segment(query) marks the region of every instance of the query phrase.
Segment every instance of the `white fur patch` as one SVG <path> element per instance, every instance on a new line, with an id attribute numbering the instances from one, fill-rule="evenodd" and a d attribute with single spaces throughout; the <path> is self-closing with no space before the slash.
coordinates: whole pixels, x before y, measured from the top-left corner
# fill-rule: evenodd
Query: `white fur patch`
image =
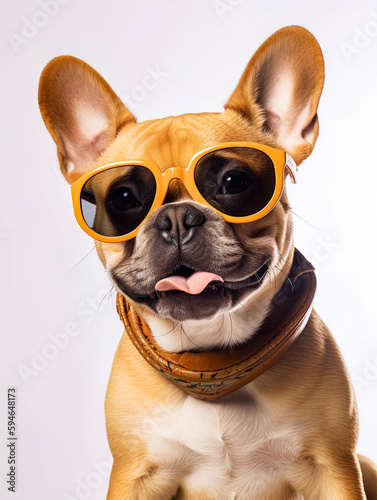
<path id="1" fill-rule="evenodd" d="M 246 307 L 242 304 L 233 311 L 222 313 L 213 318 L 200 320 L 189 320 L 182 323 L 173 322 L 172 320 L 160 318 L 153 314 L 148 312 L 143 314 L 144 318 L 148 324 L 155 339 L 162 349 L 171 352 L 180 352 L 188 350 L 202 350 L 220 348 L 231 346 L 245 342 L 259 329 L 269 310 L 270 302 L 270 298 L 266 297 L 265 301 L 259 301 L 251 307 Z"/>
<path id="2" fill-rule="evenodd" d="M 264 105 L 270 116 L 270 125 L 276 137 L 284 146 L 286 150 L 292 150 L 299 144 L 306 142 L 312 143 L 314 138 L 313 134 L 311 130 L 307 131 L 303 134 L 308 123 L 308 117 L 310 117 L 310 101 L 305 105 L 298 107 L 294 93 L 295 80 L 294 79 L 294 72 L 288 72 L 286 71 L 279 74 L 270 82 L 267 95 Z"/>
<path id="3" fill-rule="evenodd" d="M 285 71 L 279 74 L 275 75 L 269 85 L 268 92 L 268 96 L 265 103 L 266 108 L 278 116 L 283 120 L 288 116 L 292 105 L 294 86 L 295 82 L 293 77 L 293 73 Z"/>
<path id="4" fill-rule="evenodd" d="M 108 128 L 108 124 L 105 116 L 103 112 L 98 110 L 97 108 L 86 104 L 78 103 L 77 102 L 75 112 L 76 110 L 76 118 L 81 135 L 83 136 L 88 143 L 92 143 L 98 135 L 102 134 Z"/>
<path id="5" fill-rule="evenodd" d="M 188 490 L 199 491 L 207 491 L 213 498 L 245 500 L 279 499 L 273 494 L 288 481 L 288 472 L 294 465 L 298 455 L 300 430 L 292 426 L 276 409 L 267 407 L 253 392 L 250 384 L 244 388 L 218 402 L 207 402 L 188 396 L 180 407 L 172 409 L 165 408 L 163 414 L 154 420 L 153 431 L 147 437 L 149 452 L 162 469 L 176 469 L 181 472 L 179 484 L 186 485 Z M 301 497 L 294 495 L 292 499 Z"/>

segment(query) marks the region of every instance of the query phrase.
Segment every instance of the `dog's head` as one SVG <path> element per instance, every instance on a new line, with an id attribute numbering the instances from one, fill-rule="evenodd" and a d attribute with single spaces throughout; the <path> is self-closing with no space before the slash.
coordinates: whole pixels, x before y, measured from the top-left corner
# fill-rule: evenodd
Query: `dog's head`
<path id="1" fill-rule="evenodd" d="M 152 324 L 157 318 L 189 325 L 200 320 L 202 330 L 213 324 L 220 332 L 219 319 L 238 310 L 248 311 L 248 327 L 240 330 L 242 334 L 224 333 L 202 344 L 197 327 L 194 345 L 200 348 L 244 341 L 250 334 L 252 317 L 256 318 L 256 328 L 268 311 L 269 304 L 288 273 L 292 258 L 292 223 L 285 188 L 272 207 L 262 218 L 240 223 L 223 213 L 243 216 L 260 211 L 267 203 L 260 194 L 277 174 L 266 175 L 273 168 L 271 156 L 261 150 L 236 147 L 218 150 L 217 145 L 225 143 L 254 143 L 285 151 L 299 164 L 311 153 L 318 134 L 317 108 L 324 80 L 323 58 L 318 44 L 310 33 L 299 27 L 289 27 L 276 32 L 259 49 L 251 59 L 237 87 L 226 104 L 224 112 L 183 115 L 139 123 L 99 74 L 81 60 L 67 56 L 58 57 L 47 65 L 41 77 L 39 100 L 43 119 L 57 145 L 61 169 L 70 184 L 86 175 L 89 179 L 84 185 L 88 198 L 95 197 L 97 211 L 92 229 L 107 236 L 96 242 L 99 256 L 119 291 L 133 300 Z M 102 166 L 115 163 L 117 167 L 101 170 L 101 175 L 89 178 L 87 173 Z M 195 173 L 186 183 L 182 174 L 190 164 L 196 164 Z M 155 209 L 150 211 L 157 190 L 162 198 Z M 133 236 L 124 241 L 110 239 L 128 232 Z M 212 151 L 197 161 L 195 155 L 208 148 Z M 169 180 L 162 190 L 163 178 Z M 168 172 L 181 172 L 173 176 Z M 138 226 L 137 234 L 131 233 Z M 249 200 L 254 200 L 250 209 Z"/>

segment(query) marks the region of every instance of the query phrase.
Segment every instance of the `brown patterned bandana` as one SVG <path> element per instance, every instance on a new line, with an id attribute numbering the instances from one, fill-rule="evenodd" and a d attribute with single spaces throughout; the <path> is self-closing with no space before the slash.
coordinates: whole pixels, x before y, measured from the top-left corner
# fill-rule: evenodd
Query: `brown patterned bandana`
<path id="1" fill-rule="evenodd" d="M 153 337 L 148 326 L 136 312 L 132 304 L 121 295 L 117 294 L 117 309 L 126 331 L 135 346 L 146 361 L 185 392 L 202 399 L 215 400 L 240 388 L 255 379 L 270 367 L 287 351 L 303 330 L 310 316 L 316 287 L 314 268 L 296 248 L 290 273 L 284 284 L 272 301 L 272 308 L 258 332 L 246 343 L 229 350 L 217 350 L 206 352 L 192 352 L 172 353 L 162 350 Z"/>

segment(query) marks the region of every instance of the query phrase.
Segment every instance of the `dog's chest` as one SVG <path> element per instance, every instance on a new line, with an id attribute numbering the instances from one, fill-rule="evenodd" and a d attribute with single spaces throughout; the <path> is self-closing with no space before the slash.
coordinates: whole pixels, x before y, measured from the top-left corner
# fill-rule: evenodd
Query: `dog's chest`
<path id="1" fill-rule="evenodd" d="M 281 483 L 287 480 L 288 471 L 297 459 L 298 439 L 296 433 L 288 425 L 283 416 L 262 405 L 250 394 L 250 390 L 246 387 L 233 395 L 218 402 L 207 402 L 189 396 L 181 407 L 172 409 L 162 409 L 157 411 L 147 440 L 151 454 L 160 466 L 176 470 L 178 475 L 184 478 L 184 486 L 190 491 L 208 491 L 214 498 L 229 499 L 250 499 L 270 498 L 274 489 L 278 490 Z M 266 483 L 266 476 L 270 479 Z"/>

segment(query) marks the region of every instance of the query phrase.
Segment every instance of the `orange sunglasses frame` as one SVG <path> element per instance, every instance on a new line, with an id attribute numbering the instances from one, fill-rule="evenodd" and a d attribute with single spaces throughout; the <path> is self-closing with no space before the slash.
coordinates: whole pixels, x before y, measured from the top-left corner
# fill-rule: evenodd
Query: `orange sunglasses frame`
<path id="1" fill-rule="evenodd" d="M 296 184 L 297 172 L 297 167 L 292 157 L 284 151 L 260 144 L 249 142 L 225 142 L 198 152 L 191 159 L 187 168 L 172 167 L 162 172 L 156 164 L 148 160 L 144 161 L 138 160 L 117 162 L 104 165 L 84 174 L 71 185 L 71 190 L 74 212 L 77 222 L 84 231 L 98 241 L 113 243 L 125 241 L 135 237 L 144 221 L 149 217 L 151 213 L 163 204 L 170 183 L 174 178 L 182 181 L 193 200 L 210 207 L 218 213 L 227 221 L 233 223 L 242 223 L 256 221 L 269 213 L 279 200 L 283 190 L 285 176 L 289 174 L 292 180 Z M 194 176 L 195 168 L 199 160 L 206 155 L 217 150 L 240 147 L 257 149 L 268 155 L 272 161 L 274 166 L 276 179 L 274 192 L 268 204 L 260 211 L 252 215 L 239 217 L 227 215 L 218 210 L 205 200 L 197 188 Z M 141 223 L 132 232 L 116 237 L 109 237 L 98 234 L 87 225 L 84 219 L 81 208 L 81 192 L 86 182 L 96 174 L 109 169 L 123 166 L 143 166 L 151 171 L 156 181 L 156 192 L 154 200 L 148 213 Z M 287 166 L 287 172 L 284 171 Z"/>

